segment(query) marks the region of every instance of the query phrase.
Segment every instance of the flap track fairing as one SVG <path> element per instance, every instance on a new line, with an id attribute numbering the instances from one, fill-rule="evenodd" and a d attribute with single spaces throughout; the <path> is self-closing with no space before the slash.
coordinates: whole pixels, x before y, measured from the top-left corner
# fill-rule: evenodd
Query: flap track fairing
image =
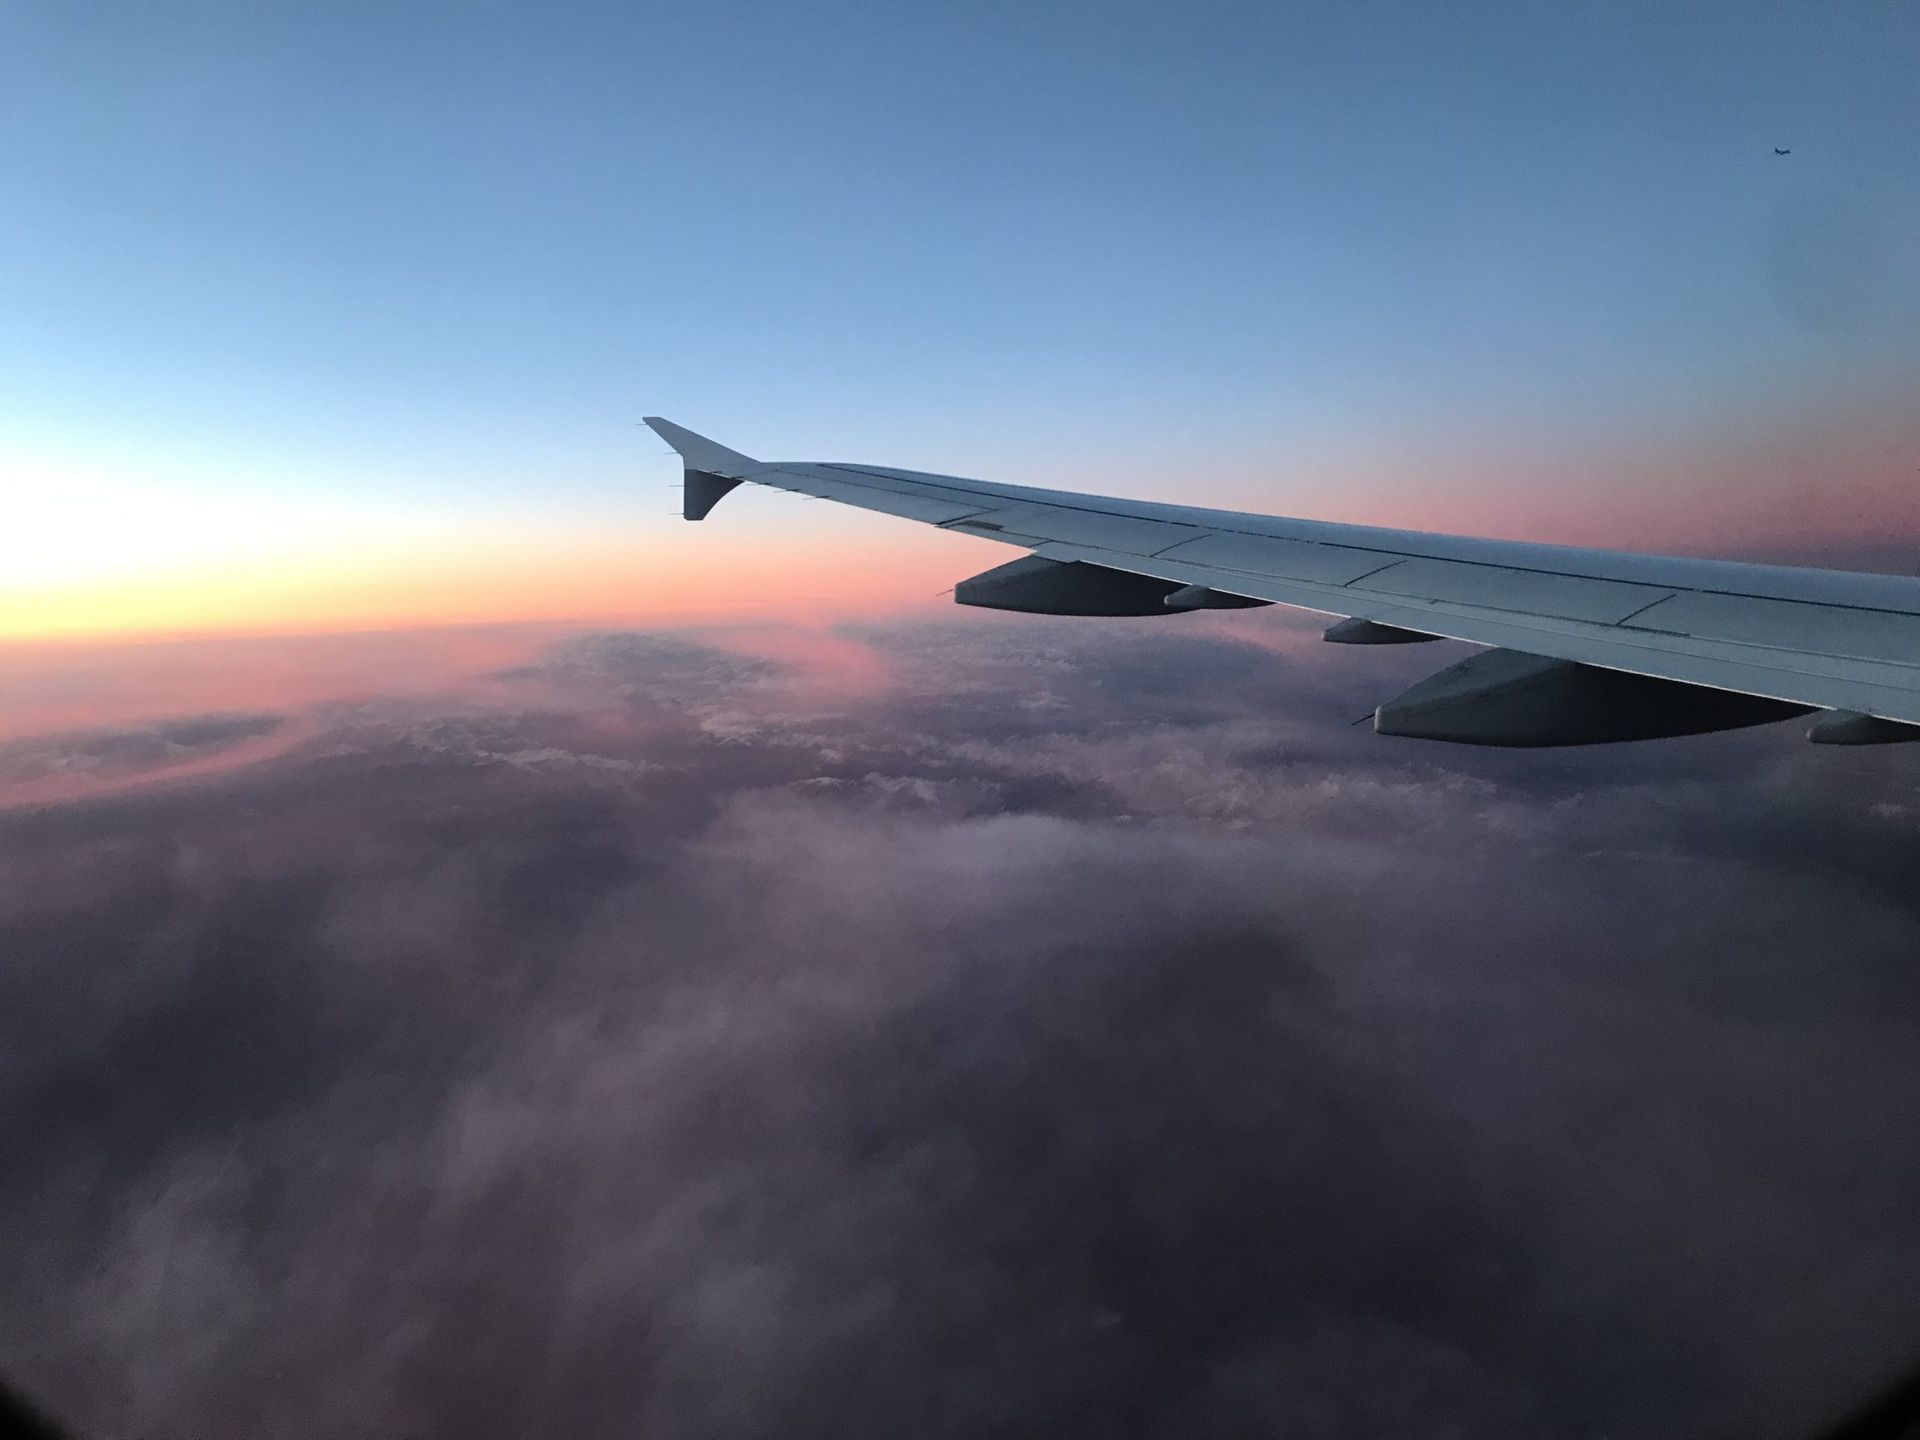
<path id="1" fill-rule="evenodd" d="M 1236 609 L 1269 606 L 1272 602 L 1238 595 L 1197 584 L 1180 586 L 1166 596 L 1162 602 L 1168 610 L 1181 611 L 1207 609 Z"/>
<path id="2" fill-rule="evenodd" d="M 1359 616 L 1339 621 L 1325 630 L 1322 639 L 1328 643 L 1362 645 L 1392 645 L 1431 642 L 1441 637 L 1383 624 Z"/>
<path id="3" fill-rule="evenodd" d="M 1416 684 L 1374 712 L 1376 733 L 1488 746 L 1521 747 L 1594 744 L 1714 732 L 1772 722 L 1808 713 L 1808 707 L 1503 649 L 1493 649 L 1473 655 Z"/>
<path id="4" fill-rule="evenodd" d="M 1174 582 L 1079 561 L 1058 561 L 1030 555 L 989 570 L 957 584 L 954 593 L 956 602 L 963 605 L 1045 615 L 1112 616 L 1164 615 L 1173 613 L 1164 602 L 1169 595 L 1183 587 Z"/>

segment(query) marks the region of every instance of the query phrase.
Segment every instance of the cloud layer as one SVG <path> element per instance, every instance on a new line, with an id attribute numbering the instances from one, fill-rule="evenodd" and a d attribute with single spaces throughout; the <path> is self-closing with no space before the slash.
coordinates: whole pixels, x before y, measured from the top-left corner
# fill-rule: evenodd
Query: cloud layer
<path id="1" fill-rule="evenodd" d="M 27 1386 L 98 1429 L 166 1435 L 1389 1435 L 1798 1434 L 1897 1367 L 1920 1320 L 1920 966 L 1920 772 L 1900 753 L 1830 756 L 1780 730 L 1583 754 L 1492 755 L 1393 743 L 1344 725 L 1434 657 L 1321 655 L 1294 628 L 1262 618 L 1206 628 L 973 621 L 816 638 L 588 635 L 500 678 L 492 693 L 376 699 L 281 717 L 304 737 L 288 753 L 218 776 L 0 816 L 0 1347 Z"/>

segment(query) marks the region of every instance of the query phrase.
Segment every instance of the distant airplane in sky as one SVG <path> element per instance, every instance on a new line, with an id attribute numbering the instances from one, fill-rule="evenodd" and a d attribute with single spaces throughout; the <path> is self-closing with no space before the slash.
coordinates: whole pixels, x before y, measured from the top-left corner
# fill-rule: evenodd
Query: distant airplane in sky
<path id="1" fill-rule="evenodd" d="M 698 521 L 742 481 L 815 496 L 1021 547 L 1033 553 L 959 583 L 954 594 L 960 604 L 1051 615 L 1123 616 L 1283 604 L 1341 617 L 1324 639 L 1343 644 L 1401 644 L 1451 638 L 1489 647 L 1421 681 L 1373 712 L 1377 733 L 1494 746 L 1576 745 L 1720 731 L 1819 712 L 1807 735 L 1818 744 L 1871 744 L 1920 739 L 1920 578 L 1670 557 L 1432 534 L 1126 500 L 847 463 L 757 461 L 658 417 L 645 420 L 685 461 L 683 516 Z"/>

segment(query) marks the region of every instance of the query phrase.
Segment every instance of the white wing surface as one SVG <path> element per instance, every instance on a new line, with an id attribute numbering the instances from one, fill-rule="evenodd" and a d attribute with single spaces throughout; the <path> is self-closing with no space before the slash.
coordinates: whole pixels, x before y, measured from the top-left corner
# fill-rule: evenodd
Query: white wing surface
<path id="1" fill-rule="evenodd" d="M 699 519 L 741 481 L 765 485 L 1008 543 L 1036 556 L 961 584 L 962 602 L 1062 614 L 1134 614 L 1274 602 L 1365 622 L 1333 627 L 1328 639 L 1366 642 L 1448 637 L 1492 648 L 1380 707 L 1375 724 L 1383 732 L 1492 744 L 1578 743 L 1720 729 L 1819 710 L 1812 738 L 1854 744 L 1920 736 L 1920 578 L 1667 557 L 1346 525 L 1110 498 L 857 464 L 755 461 L 662 419 L 646 422 L 683 456 L 687 468 L 686 518 Z"/>

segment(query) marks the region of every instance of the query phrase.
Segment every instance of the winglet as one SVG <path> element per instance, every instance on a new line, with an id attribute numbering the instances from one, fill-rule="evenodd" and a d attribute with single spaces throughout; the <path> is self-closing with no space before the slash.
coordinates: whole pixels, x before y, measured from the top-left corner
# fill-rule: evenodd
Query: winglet
<path id="1" fill-rule="evenodd" d="M 756 460 L 660 417 L 645 417 L 644 422 L 684 458 L 688 468 L 726 476 L 736 476 L 760 463 Z"/>
<path id="2" fill-rule="evenodd" d="M 723 497 L 740 483 L 740 477 L 760 462 L 660 417 L 644 417 L 644 422 L 682 456 L 685 468 L 685 487 L 683 493 L 683 516 L 689 520 L 702 520 Z"/>

